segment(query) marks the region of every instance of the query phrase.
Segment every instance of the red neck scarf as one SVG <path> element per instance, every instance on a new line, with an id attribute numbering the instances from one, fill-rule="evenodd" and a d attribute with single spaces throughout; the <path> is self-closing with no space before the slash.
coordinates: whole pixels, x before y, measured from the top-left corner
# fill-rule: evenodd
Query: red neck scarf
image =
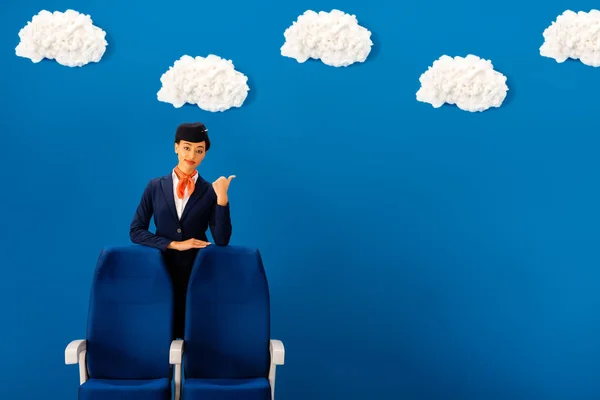
<path id="1" fill-rule="evenodd" d="M 177 187 L 177 194 L 178 198 L 183 199 L 185 192 L 187 186 L 190 196 L 192 194 L 195 188 L 195 183 L 193 177 L 198 173 L 195 171 L 189 175 L 186 174 L 177 166 L 174 171 L 177 176 L 179 180 Z"/>

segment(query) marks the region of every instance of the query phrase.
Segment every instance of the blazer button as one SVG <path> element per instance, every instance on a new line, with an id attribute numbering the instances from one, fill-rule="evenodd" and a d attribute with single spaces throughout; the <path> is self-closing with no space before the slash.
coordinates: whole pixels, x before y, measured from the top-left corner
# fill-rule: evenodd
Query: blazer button
<path id="1" fill-rule="evenodd" d="M 177 231 L 177 233 L 181 233 L 181 228 L 178 228 Z"/>

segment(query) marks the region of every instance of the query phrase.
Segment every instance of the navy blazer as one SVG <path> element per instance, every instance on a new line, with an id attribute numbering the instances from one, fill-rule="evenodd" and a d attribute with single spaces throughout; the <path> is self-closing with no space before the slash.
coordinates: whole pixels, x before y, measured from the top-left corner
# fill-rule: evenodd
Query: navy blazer
<path id="1" fill-rule="evenodd" d="M 151 179 L 144 191 L 141 200 L 130 226 L 130 238 L 134 243 L 160 249 L 167 253 L 169 260 L 178 264 L 184 263 L 191 267 L 198 250 L 179 251 L 166 248 L 173 241 L 184 241 L 191 238 L 207 241 L 206 231 L 209 227 L 213 238 L 213 245 L 225 246 L 229 244 L 232 231 L 229 203 L 223 206 L 217 204 L 217 196 L 211 184 L 198 175 L 194 190 L 185 207 L 180 221 L 177 215 L 174 198 L 173 181 L 172 174 L 163 177 Z M 157 233 L 149 232 L 149 226 L 153 216 Z"/>

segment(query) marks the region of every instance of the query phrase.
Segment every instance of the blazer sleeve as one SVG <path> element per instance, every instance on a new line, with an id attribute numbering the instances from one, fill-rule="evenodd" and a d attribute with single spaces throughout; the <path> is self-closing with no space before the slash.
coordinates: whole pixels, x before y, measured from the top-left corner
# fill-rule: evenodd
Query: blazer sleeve
<path id="1" fill-rule="evenodd" d="M 229 203 L 224 206 L 217 204 L 215 199 L 215 203 L 213 209 L 209 226 L 215 245 L 220 246 L 226 246 L 229 244 L 232 232 L 232 227 L 230 215 L 230 207 Z"/>
<path id="2" fill-rule="evenodd" d="M 160 249 L 165 251 L 172 240 L 167 238 L 156 235 L 148 230 L 153 213 L 152 190 L 152 181 L 146 187 L 143 193 L 142 197 L 132 221 L 130 225 L 130 238 L 132 242 L 138 244 Z"/>

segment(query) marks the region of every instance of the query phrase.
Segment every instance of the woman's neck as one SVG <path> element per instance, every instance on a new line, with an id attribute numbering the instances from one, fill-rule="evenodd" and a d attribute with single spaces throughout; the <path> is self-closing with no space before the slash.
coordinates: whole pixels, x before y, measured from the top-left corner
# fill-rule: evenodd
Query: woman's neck
<path id="1" fill-rule="evenodd" d="M 187 175 L 191 175 L 194 173 L 195 169 L 185 165 L 180 164 L 177 166 L 180 171 Z"/>

